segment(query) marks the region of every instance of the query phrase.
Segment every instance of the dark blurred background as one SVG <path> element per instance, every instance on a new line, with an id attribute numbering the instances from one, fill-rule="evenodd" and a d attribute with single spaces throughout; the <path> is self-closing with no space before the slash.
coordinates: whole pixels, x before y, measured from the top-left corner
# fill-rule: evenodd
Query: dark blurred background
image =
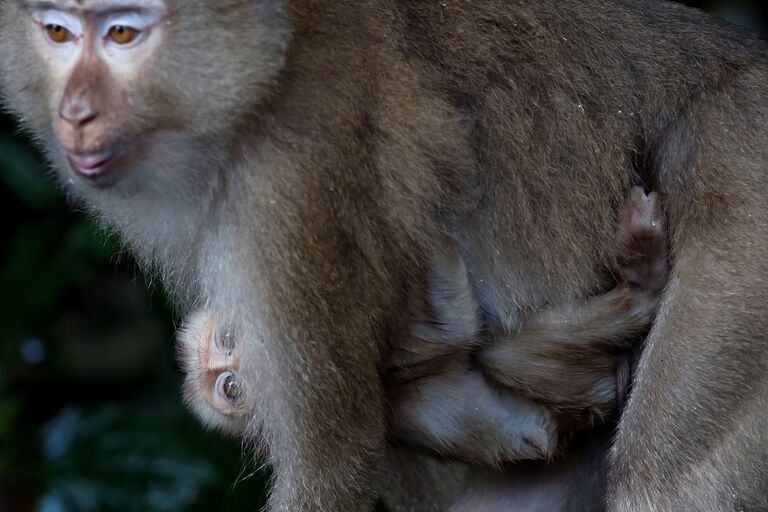
<path id="1" fill-rule="evenodd" d="M 26 138 L 17 133 L 13 120 L 0 116 L 0 203 L 4 211 L 0 239 L 0 512 L 67 512 L 256 511 L 264 500 L 265 475 L 254 471 L 240 445 L 203 430 L 184 409 L 180 397 L 181 376 L 174 359 L 174 310 L 162 288 L 147 282 L 129 255 L 121 251 L 114 238 L 100 231 L 91 220 L 70 208 L 47 176 L 45 166 Z M 764 35 L 768 34 L 768 3 L 761 0 L 684 2 L 707 9 Z"/>

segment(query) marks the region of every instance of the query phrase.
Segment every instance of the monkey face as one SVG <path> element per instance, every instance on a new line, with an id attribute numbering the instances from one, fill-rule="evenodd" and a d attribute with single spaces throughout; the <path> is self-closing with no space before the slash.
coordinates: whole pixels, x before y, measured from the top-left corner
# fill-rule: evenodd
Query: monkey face
<path id="1" fill-rule="evenodd" d="M 241 357 L 240 346 L 233 328 L 219 325 L 213 316 L 205 312 L 199 312 L 193 315 L 179 334 L 179 356 L 181 365 L 186 374 L 184 386 L 184 394 L 186 402 L 203 423 L 230 435 L 240 436 L 247 430 L 250 412 L 254 410 L 254 393 L 240 372 Z"/>
<path id="2" fill-rule="evenodd" d="M 106 189 L 128 180 L 121 195 L 154 190 L 178 189 L 191 179 L 181 173 L 215 169 L 221 158 L 210 155 L 212 144 L 229 149 L 228 133 L 235 137 L 233 129 L 254 108 L 283 63 L 284 36 L 278 2 L 259 2 L 188 0 L 54 0 L 45 2 L 24 0 L 0 3 L 0 61 L 3 72 L 0 81 L 7 104 L 43 142 L 64 184 L 85 195 L 92 189 Z"/>

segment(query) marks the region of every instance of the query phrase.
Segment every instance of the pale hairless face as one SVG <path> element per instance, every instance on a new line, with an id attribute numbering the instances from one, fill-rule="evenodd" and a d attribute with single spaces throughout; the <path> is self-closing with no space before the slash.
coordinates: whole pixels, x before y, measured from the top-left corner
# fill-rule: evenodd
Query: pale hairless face
<path id="1" fill-rule="evenodd" d="M 248 414 L 254 410 L 254 399 L 253 390 L 248 388 L 240 372 L 240 347 L 234 331 L 230 328 L 218 325 L 214 317 L 204 312 L 200 312 L 191 317 L 179 335 L 179 356 L 181 365 L 186 375 L 184 390 L 186 401 L 198 417 L 208 425 L 230 435 L 239 436 L 245 432 L 249 419 Z"/>
<path id="2" fill-rule="evenodd" d="M 29 14 L 29 31 L 31 42 L 47 69 L 51 84 L 55 84 L 48 96 L 54 133 L 69 166 L 78 175 L 93 185 L 104 186 L 111 184 L 105 178 L 127 152 L 124 129 L 133 114 L 131 92 L 155 58 L 163 41 L 165 24 L 168 20 L 168 11 L 163 2 L 156 0 L 107 1 L 91 0 L 60 0 L 56 1 L 28 1 L 23 4 Z"/>

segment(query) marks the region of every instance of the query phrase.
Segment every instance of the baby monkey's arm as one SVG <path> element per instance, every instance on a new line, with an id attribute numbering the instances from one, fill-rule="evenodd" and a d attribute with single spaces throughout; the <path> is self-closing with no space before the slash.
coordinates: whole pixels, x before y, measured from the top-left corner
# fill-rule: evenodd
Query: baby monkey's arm
<path id="1" fill-rule="evenodd" d="M 666 224 L 655 193 L 646 196 L 642 189 L 635 187 L 620 211 L 618 241 L 625 249 L 617 274 L 618 285 L 610 291 L 577 304 L 569 304 L 532 314 L 525 318 L 519 331 L 511 334 L 498 333 L 493 342 L 478 352 L 477 360 L 486 375 L 504 386 L 518 390 L 528 397 L 547 403 L 559 411 L 572 414 L 590 413 L 600 415 L 610 414 L 622 399 L 628 383 L 626 360 L 619 357 L 629 352 L 631 342 L 645 335 L 655 315 L 660 297 L 668 278 Z"/>
<path id="2" fill-rule="evenodd" d="M 619 213 L 618 243 L 626 250 L 618 269 L 615 289 L 580 303 L 554 307 L 527 316 L 519 333 L 497 334 L 494 343 L 480 348 L 481 320 L 479 307 L 463 262 L 451 243 L 437 249 L 426 284 L 411 293 L 409 334 L 397 340 L 389 356 L 388 389 L 392 404 L 392 435 L 396 440 L 443 456 L 492 467 L 510 461 L 551 457 L 557 447 L 558 433 L 597 423 L 614 412 L 628 385 L 627 356 L 631 341 L 648 329 L 656 311 L 658 300 L 667 279 L 666 233 L 656 194 L 646 196 L 640 188 L 634 189 Z M 496 384 L 484 378 L 475 365 L 475 359 Z"/>

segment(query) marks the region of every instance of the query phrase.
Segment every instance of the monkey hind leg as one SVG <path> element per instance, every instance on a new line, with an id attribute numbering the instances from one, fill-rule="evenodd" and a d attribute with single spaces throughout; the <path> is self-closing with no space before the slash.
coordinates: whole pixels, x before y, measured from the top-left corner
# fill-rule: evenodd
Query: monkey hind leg
<path id="1" fill-rule="evenodd" d="M 672 273 L 655 322 L 638 363 L 632 393 L 620 423 L 611 458 L 608 492 L 609 511 L 616 512 L 649 512 L 666 511 L 727 512 L 768 510 L 768 333 L 768 212 L 766 163 L 768 130 L 763 120 L 768 114 L 765 103 L 754 99 L 763 90 L 768 76 L 762 67 L 758 75 L 738 75 L 726 90 L 708 96 L 689 110 L 690 124 L 681 119 L 663 139 L 672 146 L 660 149 L 659 188 L 664 197 L 670 220 Z M 693 155 L 690 162 L 679 157 L 689 153 Z"/>

